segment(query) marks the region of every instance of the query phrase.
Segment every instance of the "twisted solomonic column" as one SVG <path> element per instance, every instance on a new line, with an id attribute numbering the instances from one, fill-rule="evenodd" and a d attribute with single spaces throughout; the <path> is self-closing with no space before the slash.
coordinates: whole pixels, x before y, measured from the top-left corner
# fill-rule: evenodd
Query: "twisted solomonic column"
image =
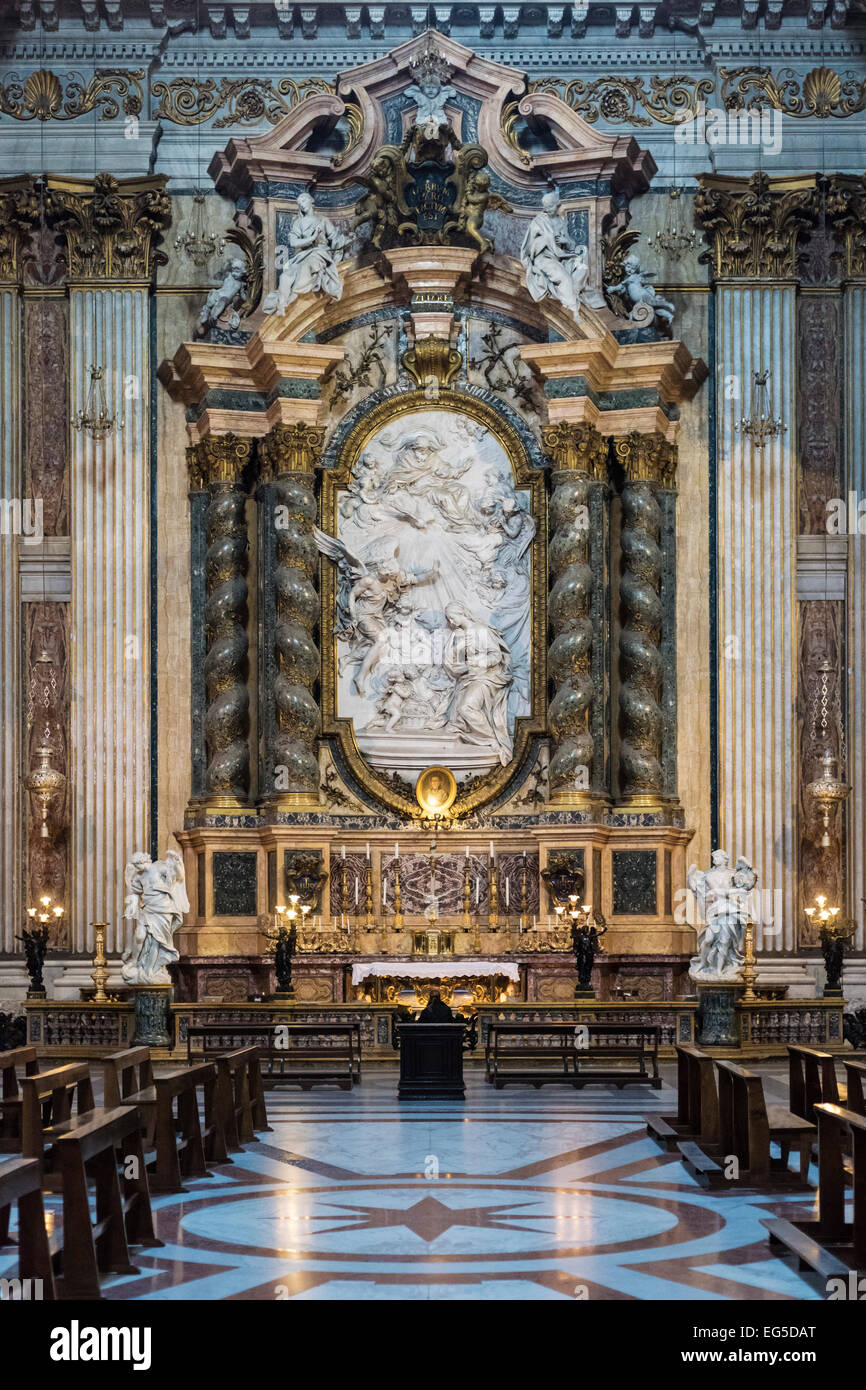
<path id="1" fill-rule="evenodd" d="M 292 809 L 318 802 L 319 778 L 317 739 L 320 728 L 320 711 L 314 693 L 321 663 L 314 633 L 319 619 L 319 598 L 315 583 L 318 566 L 318 553 L 313 534 L 317 518 L 314 466 L 323 442 L 324 431 L 303 423 L 277 425 L 261 443 L 262 454 L 273 490 L 274 562 L 273 583 L 274 605 L 274 719 L 266 752 L 265 785 L 271 799 Z"/>
<path id="2" fill-rule="evenodd" d="M 626 475 L 622 494 L 621 547 L 624 567 L 620 583 L 622 619 L 619 642 L 621 684 L 619 694 L 621 736 L 619 765 L 620 799 L 633 806 L 658 807 L 664 797 L 662 754 L 664 723 L 661 705 L 663 674 L 661 647 L 663 616 L 661 596 L 662 562 L 660 543 L 662 513 L 656 492 L 671 485 L 675 471 L 677 450 L 660 436 L 633 433 L 615 439 L 615 454 Z"/>
<path id="3" fill-rule="evenodd" d="M 204 723 L 206 762 L 204 777 L 204 803 L 213 808 L 247 805 L 250 788 L 248 657 L 248 540 L 246 518 L 246 490 L 242 476 L 251 456 L 252 442 L 229 434 L 203 438 L 195 448 L 196 463 L 209 495 L 205 519 L 205 645 L 204 676 L 206 696 Z"/>
<path id="4" fill-rule="evenodd" d="M 554 462 L 549 513 L 550 540 L 548 561 L 551 586 L 547 610 L 553 637 L 549 650 L 549 673 L 556 690 L 548 710 L 548 721 L 553 740 L 549 775 L 552 800 L 582 806 L 592 804 L 591 788 L 594 742 L 590 721 L 594 690 L 592 674 L 593 627 L 591 613 L 593 586 L 590 539 L 590 517 L 592 490 L 602 485 L 606 474 L 607 441 L 589 424 L 560 423 L 544 428 L 543 441 Z"/>

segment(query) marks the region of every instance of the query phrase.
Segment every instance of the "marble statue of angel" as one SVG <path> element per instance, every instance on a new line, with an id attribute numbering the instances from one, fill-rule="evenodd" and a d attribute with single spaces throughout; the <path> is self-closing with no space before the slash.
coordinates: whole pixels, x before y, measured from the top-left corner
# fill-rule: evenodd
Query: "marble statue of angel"
<path id="1" fill-rule="evenodd" d="M 292 301 L 302 293 L 323 292 L 335 300 L 341 299 L 343 287 L 338 268 L 350 239 L 338 230 L 330 220 L 316 213 L 312 197 L 307 192 L 298 196 L 298 213 L 292 220 L 289 232 L 289 244 L 292 255 L 279 277 L 278 288 L 267 296 L 262 307 L 265 314 L 284 313 Z"/>
<path id="2" fill-rule="evenodd" d="M 619 283 L 608 285 L 608 293 L 622 293 L 631 306 L 630 320 L 645 319 L 650 323 L 654 317 L 669 326 L 672 322 L 675 311 L 675 306 L 657 294 L 653 285 L 654 275 L 641 269 L 639 258 L 633 254 L 625 257 L 623 264 L 623 278 Z"/>
<path id="3" fill-rule="evenodd" d="M 690 973 L 693 979 L 706 982 L 723 982 L 736 981 L 742 976 L 744 932 L 749 919 L 748 897 L 757 882 L 757 873 L 744 857 L 739 857 L 732 871 L 727 852 L 717 849 L 711 856 L 711 869 L 701 873 L 693 863 L 687 872 L 686 883 L 694 895 L 706 925 L 700 936 L 697 955 L 691 960 Z"/>
<path id="4" fill-rule="evenodd" d="M 526 272 L 526 286 L 533 300 L 538 301 L 550 297 L 559 301 L 570 311 L 574 318 L 578 318 L 582 293 L 587 283 L 589 272 L 587 247 L 576 244 L 569 234 L 565 218 L 558 215 L 561 201 L 558 192 L 552 191 L 542 196 L 542 211 L 532 219 L 521 246 L 520 257 Z"/>
<path id="5" fill-rule="evenodd" d="M 355 555 L 339 539 L 329 536 L 316 526 L 314 536 L 318 550 L 337 564 L 339 575 L 336 636 L 351 643 L 347 660 L 360 663 L 354 679 L 355 689 L 360 696 L 365 694 L 366 682 L 388 651 L 389 635 L 389 616 L 407 590 L 434 581 L 439 575 L 438 561 L 428 570 L 412 571 L 402 569 L 397 558 L 398 547 L 392 538 L 383 538 L 373 549 L 390 551 L 377 560 L 369 547 L 366 559 Z"/>
<path id="6" fill-rule="evenodd" d="M 197 336 L 201 337 L 232 311 L 246 293 L 247 266 L 243 257 L 237 256 L 229 259 L 222 271 L 223 279 L 219 285 L 211 289 L 200 312 Z M 227 327 L 236 328 L 240 321 L 238 314 L 233 312 L 227 322 Z"/>
<path id="7" fill-rule="evenodd" d="M 419 81 L 406 89 L 405 95 L 417 105 L 412 125 L 420 132 L 424 140 L 433 141 L 437 139 L 440 127 L 449 125 L 449 120 L 444 108 L 447 101 L 456 99 L 456 91 L 454 87 L 443 82 L 438 75 L 431 73 L 422 75 Z"/>
<path id="8" fill-rule="evenodd" d="M 126 896 L 124 914 L 133 924 L 130 946 L 122 955 L 121 975 L 126 983 L 144 985 L 169 984 L 171 980 L 166 967 L 180 957 L 174 946 L 173 937 L 189 907 L 182 858 L 176 850 L 169 850 L 164 860 L 152 861 L 150 854 L 140 852 L 133 854 L 125 869 Z"/>

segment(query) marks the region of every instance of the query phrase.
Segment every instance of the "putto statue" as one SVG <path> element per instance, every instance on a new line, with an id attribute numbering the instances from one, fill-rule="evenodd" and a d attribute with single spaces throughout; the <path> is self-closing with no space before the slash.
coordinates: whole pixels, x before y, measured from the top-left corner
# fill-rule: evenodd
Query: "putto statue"
<path id="1" fill-rule="evenodd" d="M 405 96 L 416 104 L 415 115 L 404 142 L 404 147 L 409 163 L 420 163 L 433 152 L 442 152 L 450 142 L 458 149 L 445 107 L 446 102 L 455 100 L 457 94 L 455 88 L 449 84 L 450 69 L 446 60 L 429 44 L 427 50 L 409 65 L 415 80 L 406 90 Z"/>
<path id="2" fill-rule="evenodd" d="M 675 311 L 674 305 L 657 294 L 653 285 L 654 275 L 642 270 L 637 256 L 633 254 L 625 257 L 623 263 L 623 278 L 619 283 L 607 285 L 609 293 L 618 293 L 624 296 L 631 309 L 629 317 L 632 321 L 649 324 L 655 317 L 667 326 L 671 325 Z"/>
<path id="3" fill-rule="evenodd" d="M 247 269 L 244 257 L 238 256 L 228 260 L 222 272 L 224 280 L 210 291 L 200 312 L 197 336 L 202 337 L 222 320 L 228 328 L 236 328 L 241 321 L 235 310 L 236 305 L 241 301 L 246 292 L 246 281 Z"/>
<path id="4" fill-rule="evenodd" d="M 725 850 L 715 850 L 711 857 L 711 868 L 703 873 L 693 864 L 688 870 L 686 882 L 697 901 L 705 926 L 699 940 L 698 953 L 690 962 L 690 974 L 693 979 L 703 982 L 735 982 L 740 979 L 744 961 L 743 948 L 746 926 L 749 920 L 748 897 L 757 882 L 757 873 L 744 857 L 740 856 L 731 871 L 729 857 Z"/>
<path id="5" fill-rule="evenodd" d="M 126 867 L 125 880 L 127 891 L 124 916 L 133 921 L 132 939 L 129 947 L 122 957 L 121 973 L 127 984 L 151 985 L 172 983 L 166 965 L 179 959 L 179 952 L 174 948 L 173 937 L 190 905 L 186 893 L 184 871 L 180 853 L 169 849 L 164 860 L 153 861 L 148 853 L 134 853 Z"/>
<path id="6" fill-rule="evenodd" d="M 313 198 L 304 192 L 298 199 L 298 212 L 292 221 L 289 233 L 289 243 L 292 255 L 279 277 L 278 288 L 266 297 L 262 307 L 265 314 L 284 313 L 291 302 L 303 293 L 322 292 L 337 300 L 341 299 L 343 287 L 337 267 L 350 240 L 335 227 L 331 221 L 315 212 Z"/>
<path id="7" fill-rule="evenodd" d="M 520 257 L 526 271 L 526 286 L 533 300 L 540 301 L 549 297 L 558 300 L 570 311 L 574 318 L 578 318 L 582 293 L 587 283 L 589 272 L 587 247 L 576 244 L 569 234 L 565 219 L 557 214 L 561 203 L 558 192 L 552 191 L 542 197 L 542 211 L 533 218 L 522 243 Z"/>

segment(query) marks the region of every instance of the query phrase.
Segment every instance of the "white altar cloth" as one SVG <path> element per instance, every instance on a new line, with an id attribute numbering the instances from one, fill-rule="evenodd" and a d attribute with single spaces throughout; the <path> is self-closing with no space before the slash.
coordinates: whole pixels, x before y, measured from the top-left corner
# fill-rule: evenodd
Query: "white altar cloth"
<path id="1" fill-rule="evenodd" d="M 517 963 L 498 960 L 474 960 L 466 959 L 449 962 L 422 959 L 415 961 L 377 960 L 352 964 L 352 985 L 358 985 L 368 978 L 379 977 L 404 978 L 444 978 L 466 976 L 480 976 L 484 977 L 501 976 L 518 983 L 520 977 Z"/>

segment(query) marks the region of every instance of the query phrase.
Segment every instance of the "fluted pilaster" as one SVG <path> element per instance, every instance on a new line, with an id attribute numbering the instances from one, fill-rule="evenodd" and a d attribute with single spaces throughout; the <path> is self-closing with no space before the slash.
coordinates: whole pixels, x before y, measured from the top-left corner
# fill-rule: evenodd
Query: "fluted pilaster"
<path id="1" fill-rule="evenodd" d="M 320 710 L 314 694 L 320 663 L 315 631 L 320 607 L 316 584 L 318 557 L 313 532 L 317 517 L 314 466 L 323 441 L 323 431 L 303 423 L 276 426 L 262 442 L 262 454 L 273 491 L 269 517 L 274 537 L 274 566 L 272 580 L 274 606 L 273 633 L 274 683 L 273 718 L 265 729 L 264 794 L 279 804 L 296 810 L 303 804 L 318 804 L 319 781 L 317 739 L 320 727 Z"/>
<path id="2" fill-rule="evenodd" d="M 592 608 L 594 578 L 590 558 L 591 493 L 601 487 L 606 470 L 607 442 L 591 425 L 562 423 L 545 428 L 544 444 L 555 460 L 549 512 L 550 540 L 548 563 L 551 585 L 547 611 L 553 638 L 549 651 L 548 671 L 556 689 L 547 714 L 553 741 L 550 769 L 551 800 L 573 804 L 591 804 L 595 742 L 590 722 L 594 690 L 592 670 L 593 625 Z"/>
<path id="3" fill-rule="evenodd" d="M 207 704 L 204 719 L 206 762 L 204 778 L 204 803 L 215 808 L 246 805 L 250 793 L 248 588 L 247 577 L 249 563 L 244 472 L 251 457 L 252 441 L 230 435 L 205 437 L 192 452 L 209 495 L 205 521 L 205 654 L 204 671 Z"/>
<path id="4" fill-rule="evenodd" d="M 621 684 L 619 692 L 620 722 L 619 780 L 621 800 L 636 806 L 657 806 L 664 795 L 664 781 L 661 761 L 664 726 L 661 704 L 663 677 L 661 646 L 663 615 L 661 596 L 662 560 L 660 541 L 662 516 L 657 491 L 670 483 L 675 464 L 675 449 L 660 436 L 632 434 L 614 439 L 615 454 L 624 471 L 620 544 L 623 564 L 620 586 L 622 613 L 619 646 Z"/>

